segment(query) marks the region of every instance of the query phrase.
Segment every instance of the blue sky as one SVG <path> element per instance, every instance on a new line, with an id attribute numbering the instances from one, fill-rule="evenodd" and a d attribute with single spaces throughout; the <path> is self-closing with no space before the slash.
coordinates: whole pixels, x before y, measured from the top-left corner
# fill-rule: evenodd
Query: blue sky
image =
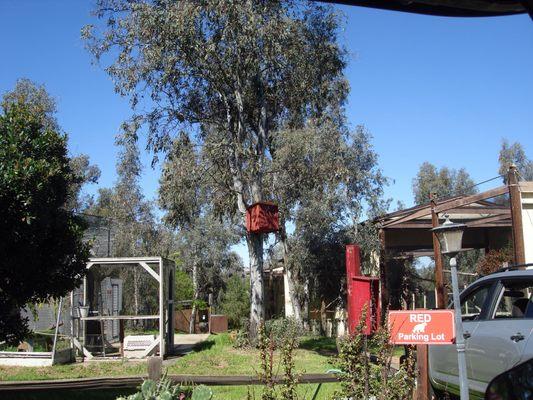
<path id="1" fill-rule="evenodd" d="M 465 167 L 477 182 L 496 176 L 498 151 L 503 137 L 523 144 L 529 156 L 533 157 L 533 22 L 526 15 L 480 19 L 457 19 L 423 16 L 355 7 L 337 7 L 345 13 L 346 27 L 341 37 L 351 54 L 346 73 L 351 85 L 347 114 L 350 125 L 364 124 L 374 137 L 374 147 L 379 154 L 382 170 L 395 181 L 387 190 L 387 195 L 412 205 L 411 182 L 420 164 L 426 160 L 438 165 L 456 168 Z M 114 93 L 112 81 L 99 66 L 93 65 L 80 37 L 81 26 L 94 21 L 90 14 L 93 1 L 0 0 L 0 93 L 12 89 L 17 78 L 25 77 L 46 85 L 47 90 L 58 99 L 59 123 L 69 135 L 70 154 L 86 153 L 102 170 L 101 187 L 111 186 L 115 179 L 115 155 L 114 138 L 122 121 L 130 115 L 128 102 Z M 143 158 L 147 166 L 141 182 L 147 198 L 155 198 L 158 184 L 159 171 L 149 168 L 150 155 L 144 154 Z"/>

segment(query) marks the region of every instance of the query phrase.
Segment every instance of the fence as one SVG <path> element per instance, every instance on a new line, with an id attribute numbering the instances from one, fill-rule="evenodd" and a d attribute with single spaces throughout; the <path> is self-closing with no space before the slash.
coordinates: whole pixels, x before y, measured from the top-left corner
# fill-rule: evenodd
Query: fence
<path id="1" fill-rule="evenodd" d="M 148 376 L 114 377 L 72 379 L 58 380 L 26 381 L 0 382 L 0 393 L 5 392 L 24 392 L 86 390 L 127 389 L 134 389 L 139 387 Z M 209 376 L 187 375 L 168 375 L 167 377 L 175 384 L 198 385 L 202 384 L 210 386 L 234 386 L 261 385 L 265 383 L 256 376 Z M 304 374 L 299 377 L 298 384 L 310 384 L 331 383 L 338 382 L 337 376 L 330 374 Z M 276 383 L 282 383 L 284 378 L 277 376 L 272 379 Z"/>

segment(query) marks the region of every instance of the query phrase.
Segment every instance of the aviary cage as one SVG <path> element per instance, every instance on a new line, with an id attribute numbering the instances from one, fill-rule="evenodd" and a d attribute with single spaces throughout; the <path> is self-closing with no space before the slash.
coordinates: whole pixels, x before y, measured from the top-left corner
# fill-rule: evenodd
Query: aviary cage
<path id="1" fill-rule="evenodd" d="M 87 273 L 81 287 L 71 293 L 72 320 L 71 333 L 73 343 L 83 357 L 89 359 L 104 357 L 142 358 L 154 354 L 164 357 L 172 353 L 174 342 L 174 278 L 175 266 L 174 262 L 160 257 L 129 257 L 127 258 L 91 258 L 87 265 Z"/>

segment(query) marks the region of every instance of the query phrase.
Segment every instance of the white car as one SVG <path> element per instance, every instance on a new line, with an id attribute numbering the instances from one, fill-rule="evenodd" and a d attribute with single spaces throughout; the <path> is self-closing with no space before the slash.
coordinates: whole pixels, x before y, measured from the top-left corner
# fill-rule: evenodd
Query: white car
<path id="1" fill-rule="evenodd" d="M 533 269 L 498 272 L 479 279 L 461 293 L 461 302 L 464 336 L 466 340 L 466 361 L 470 396 L 474 399 L 483 399 L 488 385 L 496 376 L 533 357 L 533 341 L 532 337 L 533 325 Z M 457 353 L 454 345 L 429 345 L 429 376 L 431 385 L 437 398 L 441 397 L 444 392 L 459 396 L 459 386 Z"/>

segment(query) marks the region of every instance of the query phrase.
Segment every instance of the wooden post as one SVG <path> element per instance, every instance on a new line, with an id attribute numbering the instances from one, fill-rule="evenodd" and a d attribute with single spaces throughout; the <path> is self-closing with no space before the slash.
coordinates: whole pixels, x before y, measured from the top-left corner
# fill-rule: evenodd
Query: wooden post
<path id="1" fill-rule="evenodd" d="M 103 357 L 106 357 L 106 352 L 105 333 L 105 324 L 103 320 L 100 320 L 100 334 L 102 345 L 102 349 Z"/>
<path id="2" fill-rule="evenodd" d="M 389 304 L 389 294 L 387 280 L 387 269 L 386 252 L 385 233 L 383 229 L 379 229 L 380 251 L 379 263 L 380 271 L 381 297 L 381 317 L 382 323 L 385 321 Z"/>
<path id="3" fill-rule="evenodd" d="M 512 164 L 509 168 L 508 173 L 508 180 L 507 178 L 510 201 L 510 206 L 512 221 L 513 242 L 514 256 L 514 260 L 515 264 L 525 264 L 525 254 L 523 230 L 522 215 L 522 205 L 520 189 L 518 183 L 517 170 L 516 166 Z"/>
<path id="4" fill-rule="evenodd" d="M 435 267 L 435 276 L 436 298 L 436 306 L 439 310 L 445 308 L 445 293 L 444 286 L 443 265 L 443 261 L 441 253 L 440 244 L 436 234 L 432 233 Z M 436 194 L 431 194 L 431 203 L 432 225 L 435 229 L 439 224 L 438 214 L 435 212 L 435 208 L 437 205 L 436 198 Z"/>
<path id="5" fill-rule="evenodd" d="M 417 400 L 429 400 L 429 390 L 428 367 L 428 345 L 417 345 L 417 396 L 416 395 Z"/>
<path id="6" fill-rule="evenodd" d="M 122 359 L 124 356 L 124 320 L 120 319 L 119 322 L 119 336 L 120 348 L 120 352 Z"/>
<path id="7" fill-rule="evenodd" d="M 158 381 L 161 379 L 162 375 L 162 357 L 158 357 L 154 356 L 152 357 L 148 357 L 147 362 L 148 374 L 148 378 L 151 380 Z"/>

